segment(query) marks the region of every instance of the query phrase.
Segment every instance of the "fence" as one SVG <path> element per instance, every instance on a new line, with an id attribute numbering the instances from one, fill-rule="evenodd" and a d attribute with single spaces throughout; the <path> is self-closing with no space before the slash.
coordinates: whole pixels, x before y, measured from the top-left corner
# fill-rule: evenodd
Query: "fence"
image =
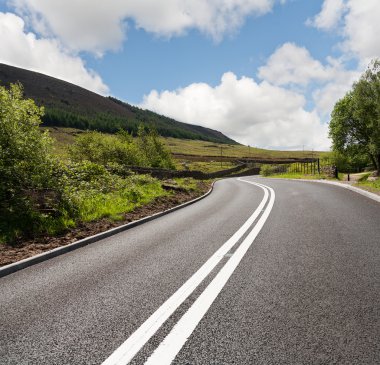
<path id="1" fill-rule="evenodd" d="M 211 179 L 225 177 L 234 177 L 256 175 L 260 173 L 260 169 L 263 164 L 270 165 L 272 166 L 272 172 L 277 173 L 300 173 L 308 175 L 324 174 L 329 177 L 337 177 L 337 170 L 335 166 L 327 165 L 326 166 L 325 161 L 322 165 L 320 160 L 315 158 L 309 158 L 305 159 L 281 159 L 277 160 L 249 159 L 234 160 L 240 164 L 235 167 L 210 173 L 206 173 L 201 171 L 189 170 L 173 170 L 131 166 L 126 166 L 126 170 L 127 170 L 140 174 L 149 174 L 154 177 L 161 179 L 182 178 L 193 178 L 201 180 Z"/>
<path id="2" fill-rule="evenodd" d="M 320 159 L 306 159 L 298 161 L 289 163 L 290 162 L 284 162 L 278 163 L 278 161 L 271 163 L 266 162 L 265 165 L 271 165 L 270 172 L 276 174 L 286 173 L 291 174 L 298 174 L 298 173 L 306 175 L 324 175 L 327 177 L 337 178 L 338 172 L 336 166 L 332 165 L 326 164 L 326 161 L 321 162 Z"/>

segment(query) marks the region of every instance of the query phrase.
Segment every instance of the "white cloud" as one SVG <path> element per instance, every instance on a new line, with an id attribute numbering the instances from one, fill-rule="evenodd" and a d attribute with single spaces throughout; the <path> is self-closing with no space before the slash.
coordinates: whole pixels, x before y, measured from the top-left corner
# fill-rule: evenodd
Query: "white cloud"
<path id="1" fill-rule="evenodd" d="M 80 51 L 80 50 L 91 51 L 100 55 L 104 50 L 109 49 L 115 50 L 120 46 L 124 38 L 125 25 L 123 21 L 124 14 L 123 9 L 123 1 L 115 0 L 105 1 L 83 0 L 68 0 L 64 1 L 58 0 L 12 0 L 11 2 L 15 7 L 17 12 L 39 33 L 46 37 L 53 35 L 58 38 L 71 50 Z"/>
<path id="2" fill-rule="evenodd" d="M 152 92 L 144 98 L 141 106 L 184 122 L 201 125 L 219 130 L 240 142 L 256 146 L 271 148 L 284 148 L 289 149 L 302 148 L 302 145 L 317 149 L 328 149 L 330 144 L 327 138 L 327 126 L 321 122 L 316 112 L 309 112 L 304 109 L 305 101 L 304 97 L 298 93 L 274 86 L 267 82 L 256 83 L 253 79 L 245 77 L 238 79 L 233 73 L 229 72 L 223 75 L 220 84 L 214 88 L 204 83 L 196 83 L 174 91 Z"/>
<path id="3" fill-rule="evenodd" d="M 313 19 L 307 21 L 307 24 L 312 25 L 320 29 L 329 30 L 333 29 L 337 27 L 345 10 L 345 4 L 344 0 L 325 0 L 322 6 L 321 12 Z"/>
<path id="4" fill-rule="evenodd" d="M 337 24 L 340 34 L 344 40 L 341 46 L 344 52 L 355 55 L 363 64 L 367 64 L 371 58 L 380 57 L 380 43 L 378 40 L 378 34 L 380 34 L 380 24 L 379 20 L 380 8 L 380 0 L 367 0 L 363 1 L 355 0 L 324 0 L 321 12 L 311 21 L 307 22 L 318 28 L 324 30 L 332 30 Z"/>
<path id="5" fill-rule="evenodd" d="M 314 80 L 326 80 L 331 77 L 330 74 L 330 70 L 326 68 L 317 60 L 313 59 L 308 50 L 304 47 L 300 47 L 292 43 L 285 43 L 272 54 L 265 65 L 259 68 L 259 77 L 277 85 L 283 85 L 292 84 L 305 85 Z"/>
<path id="6" fill-rule="evenodd" d="M 270 12 L 276 0 L 146 0 L 110 0 L 106 1 L 96 0 L 65 0 L 10 0 L 20 14 L 27 18 L 35 29 L 43 34 L 53 34 L 74 50 L 81 50 L 90 51 L 101 55 L 104 51 L 120 47 L 125 36 L 126 21 L 130 20 L 134 21 L 137 27 L 161 36 L 167 37 L 180 35 L 191 29 L 196 29 L 210 36 L 216 40 L 220 40 L 226 33 L 233 32 L 242 25 L 247 16 L 260 15 Z"/>
<path id="7" fill-rule="evenodd" d="M 368 63 L 369 59 L 377 57 L 380 57 L 380 44 L 379 40 L 380 28 L 380 23 L 379 19 L 380 11 L 380 0 L 367 0 L 363 1 L 351 0 L 347 2 L 348 11 L 345 19 L 344 32 L 346 39 L 344 45 L 346 50 L 355 53 L 364 63 Z"/>
<path id="8" fill-rule="evenodd" d="M 0 37 L 1 41 L 0 56 L 0 62 L 47 74 L 73 83 L 96 92 L 104 94 L 108 92 L 108 88 L 103 82 L 99 75 L 92 71 L 87 69 L 81 59 L 69 54 L 62 49 L 57 41 L 53 39 L 38 39 L 34 33 L 26 33 L 24 29 L 24 21 L 19 17 L 13 14 L 0 12 Z"/>
<path id="9" fill-rule="evenodd" d="M 330 65 L 330 73 L 331 77 L 329 81 L 321 87 L 314 90 L 313 97 L 316 109 L 322 115 L 329 116 L 336 102 L 344 96 L 352 87 L 353 83 L 359 79 L 361 74 L 361 70 L 349 70 L 345 69 L 343 64 L 338 60 L 329 58 Z"/>
<path id="10" fill-rule="evenodd" d="M 290 85 L 304 86 L 309 85 L 313 92 L 312 98 L 314 102 L 316 110 L 323 116 L 328 116 L 331 112 L 337 100 L 344 96 L 345 93 L 351 89 L 353 82 L 357 80 L 360 76 L 360 71 L 356 70 L 348 70 L 341 59 L 336 59 L 328 57 L 325 65 L 312 57 L 307 49 L 291 43 L 285 43 L 272 54 L 265 65 L 259 68 L 258 76 L 262 79 L 281 86 Z"/>

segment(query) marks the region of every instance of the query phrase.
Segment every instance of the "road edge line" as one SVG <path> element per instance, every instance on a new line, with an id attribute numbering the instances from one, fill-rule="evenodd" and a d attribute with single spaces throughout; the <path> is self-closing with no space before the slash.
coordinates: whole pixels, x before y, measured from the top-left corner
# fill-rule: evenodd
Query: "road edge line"
<path id="1" fill-rule="evenodd" d="M 130 229 L 161 217 L 175 211 L 195 203 L 205 198 L 210 195 L 214 188 L 215 181 L 211 184 L 211 188 L 206 193 L 199 197 L 174 207 L 134 221 L 85 238 L 64 246 L 59 247 L 13 263 L 0 267 L 0 278 L 16 272 L 23 269 L 75 250 L 88 245 L 99 241 Z"/>

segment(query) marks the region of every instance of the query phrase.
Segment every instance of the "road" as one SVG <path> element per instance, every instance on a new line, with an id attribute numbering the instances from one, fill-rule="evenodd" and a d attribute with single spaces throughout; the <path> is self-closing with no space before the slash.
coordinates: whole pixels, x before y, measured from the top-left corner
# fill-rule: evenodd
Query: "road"
<path id="1" fill-rule="evenodd" d="M 229 179 L 218 181 L 212 194 L 198 203 L 109 238 L 20 271 L 0 279 L 0 364 L 124 364 L 229 364 L 380 364 L 380 204 L 346 189 L 317 183 L 277 180 L 250 177 L 243 180 Z"/>

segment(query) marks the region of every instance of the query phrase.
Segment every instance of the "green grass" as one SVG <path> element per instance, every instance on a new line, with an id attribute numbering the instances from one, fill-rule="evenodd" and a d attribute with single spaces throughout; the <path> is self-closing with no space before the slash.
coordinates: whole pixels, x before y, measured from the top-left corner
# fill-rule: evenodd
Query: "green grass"
<path id="1" fill-rule="evenodd" d="M 301 179 L 308 179 L 312 180 L 327 179 L 326 176 L 325 176 L 321 174 L 311 174 L 293 173 L 277 173 L 279 174 L 274 174 L 267 176 L 273 178 Z"/>
<path id="2" fill-rule="evenodd" d="M 378 178 L 377 180 L 371 181 L 366 180 L 364 181 L 360 181 L 356 184 L 355 185 L 359 187 L 372 192 L 379 193 L 380 191 L 380 179 Z"/>
<path id="3" fill-rule="evenodd" d="M 172 180 L 174 180 L 176 185 L 184 190 L 189 191 L 199 191 L 198 180 L 191 178 L 176 178 Z"/>
<path id="4" fill-rule="evenodd" d="M 368 178 L 371 174 L 371 172 L 366 173 L 362 174 L 360 178 L 359 177 L 358 182 L 366 182 Z"/>
<path id="5" fill-rule="evenodd" d="M 202 156 L 210 156 L 221 157 L 221 146 L 222 148 L 222 156 L 235 157 L 246 157 L 262 159 L 289 158 L 302 158 L 321 157 L 329 152 L 303 151 L 285 151 L 269 150 L 246 146 L 244 145 L 236 145 L 220 144 L 209 142 L 201 141 L 170 138 L 163 138 L 163 140 L 172 153 L 181 154 L 186 154 Z"/>
<path id="6" fill-rule="evenodd" d="M 306 151 L 282 151 L 262 149 L 243 145 L 221 144 L 211 142 L 196 140 L 179 139 L 170 137 L 159 137 L 172 153 L 189 155 L 219 157 L 221 156 L 221 146 L 222 148 L 222 156 L 226 157 L 239 158 L 245 157 L 261 159 L 292 158 L 301 158 L 322 157 L 328 155 L 330 152 Z M 76 135 L 84 132 L 76 128 L 49 127 L 50 134 L 56 140 L 55 147 L 57 153 L 64 156 L 67 155 L 67 146 L 73 143 Z M 225 168 L 224 165 L 227 162 L 223 162 L 223 169 Z M 215 168 L 218 167 L 216 163 Z"/>
<path id="7" fill-rule="evenodd" d="M 162 196 L 168 195 L 169 193 L 163 189 L 160 182 L 154 179 L 150 179 L 150 181 L 143 184 L 134 184 L 112 192 L 102 193 L 97 190 L 89 191 L 83 191 L 79 192 L 79 198 L 77 202 L 79 214 L 78 216 L 79 220 L 86 222 L 97 220 L 101 218 L 109 218 L 112 220 L 122 220 L 124 214 L 132 211 L 138 207 L 150 203 L 155 199 Z"/>

